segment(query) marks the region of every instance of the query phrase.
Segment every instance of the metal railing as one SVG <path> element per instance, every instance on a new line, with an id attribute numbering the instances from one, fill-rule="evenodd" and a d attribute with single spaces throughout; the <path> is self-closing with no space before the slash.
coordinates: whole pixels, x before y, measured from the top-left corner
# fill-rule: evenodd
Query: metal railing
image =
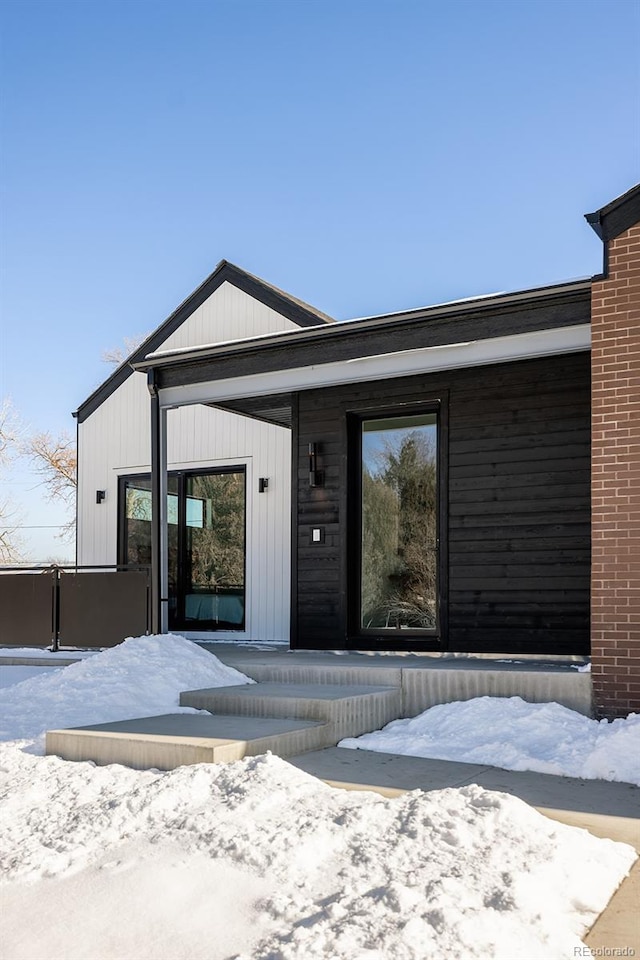
<path id="1" fill-rule="evenodd" d="M 93 565 L 53 565 L 45 566 L 24 566 L 0 567 L 0 645 L 47 647 L 55 652 L 63 646 L 88 648 L 114 646 L 128 636 L 148 633 L 150 629 L 150 570 L 145 566 Z"/>

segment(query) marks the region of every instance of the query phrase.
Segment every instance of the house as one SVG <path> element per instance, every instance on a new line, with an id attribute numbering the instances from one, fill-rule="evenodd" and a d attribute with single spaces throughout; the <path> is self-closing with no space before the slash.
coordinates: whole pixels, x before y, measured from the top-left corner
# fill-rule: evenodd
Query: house
<path id="1" fill-rule="evenodd" d="M 215 337 L 195 330 L 179 340 L 159 331 L 132 359 L 136 385 L 135 417 L 140 419 L 137 472 L 128 452 L 100 472 L 90 465 L 102 441 L 96 424 L 92 441 L 80 440 L 80 472 L 92 470 L 81 491 L 80 558 L 85 561 L 100 509 L 90 492 L 114 481 L 120 475 L 121 505 L 136 498 L 145 524 L 145 557 L 151 556 L 154 629 L 162 633 L 176 623 L 178 605 L 228 610 L 220 625 L 234 628 L 239 586 L 199 567 L 198 580 L 183 565 L 194 562 L 176 543 L 197 541 L 209 553 L 225 554 L 210 518 L 223 511 L 223 500 L 180 477 L 185 464 L 245 467 L 247 513 L 264 508 L 270 531 L 290 529 L 284 514 L 290 510 L 291 547 L 254 534 L 246 549 L 246 567 L 263 572 L 246 583 L 246 605 L 256 611 L 238 635 L 260 638 L 264 613 L 250 592 L 266 588 L 281 603 L 290 582 L 289 610 L 280 605 L 280 632 L 297 649 L 352 649 L 548 656 L 591 654 L 596 709 L 609 717 L 640 708 L 640 506 L 640 189 L 639 185 L 586 218 L 604 243 L 604 273 L 591 279 L 332 324 L 306 306 L 306 324 L 285 313 L 290 325 Z M 275 465 L 260 460 L 258 436 L 247 433 L 240 447 L 219 447 L 215 437 L 193 451 L 183 416 L 203 408 L 277 431 L 283 443 Z M 93 396 L 79 413 L 82 428 L 123 386 Z M 127 543 L 133 518 L 120 506 L 121 544 Z M 145 473 L 144 495 L 126 480 L 135 472 Z M 113 509 L 100 535 L 115 538 Z M 147 378 L 150 412 L 142 411 L 143 373 Z M 150 428 L 150 458 L 142 441 L 143 418 Z M 281 470 L 288 450 L 293 460 L 289 481 Z"/>
<path id="2" fill-rule="evenodd" d="M 230 413 L 202 403 L 168 412 L 168 532 L 170 585 L 168 626 L 191 637 L 248 638 L 260 640 L 287 640 L 289 635 L 290 493 L 291 450 L 289 429 L 278 424 Z M 196 344 L 230 342 L 246 337 L 259 338 L 331 323 L 331 318 L 223 260 L 212 273 L 77 410 L 78 463 L 77 565 L 148 565 L 151 559 L 150 412 L 147 377 L 130 366 L 154 351 L 181 351 Z M 216 520 L 211 516 L 212 502 L 220 506 Z"/>

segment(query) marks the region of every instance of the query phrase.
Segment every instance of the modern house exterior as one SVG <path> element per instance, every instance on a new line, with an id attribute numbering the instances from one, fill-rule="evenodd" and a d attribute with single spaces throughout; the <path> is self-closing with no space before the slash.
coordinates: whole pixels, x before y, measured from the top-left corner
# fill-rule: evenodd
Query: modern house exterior
<path id="1" fill-rule="evenodd" d="M 287 641 L 289 634 L 290 578 L 290 431 L 283 426 L 225 412 L 203 403 L 168 412 L 169 446 L 167 451 L 171 588 L 170 627 L 188 635 Z M 82 565 L 143 565 L 151 563 L 150 414 L 146 375 L 134 371 L 131 365 L 151 351 L 184 349 L 196 344 L 228 342 L 247 337 L 257 338 L 332 322 L 329 317 L 224 261 L 77 410 L 78 460 L 77 564 Z M 210 512 L 214 501 L 224 501 L 215 521 Z"/>
<path id="2" fill-rule="evenodd" d="M 640 707 L 640 192 L 639 185 L 586 218 L 604 242 L 604 271 L 596 278 L 334 324 L 308 307 L 304 324 L 290 316 L 278 327 L 234 335 L 173 334 L 146 343 L 131 361 L 135 376 L 117 375 L 136 383 L 137 457 L 146 487 L 125 487 L 119 502 L 139 500 L 152 567 L 154 630 L 164 632 L 184 617 L 189 594 L 226 591 L 211 579 L 189 580 L 192 558 L 176 545 L 176 522 L 184 543 L 196 536 L 212 551 L 211 518 L 223 508 L 209 490 L 198 490 L 181 475 L 186 463 L 230 469 L 251 461 L 253 491 L 246 501 L 247 515 L 281 497 L 268 529 L 290 532 L 290 547 L 257 537 L 247 541 L 246 568 L 260 569 L 270 592 L 282 598 L 281 631 L 293 648 L 527 655 L 591 655 L 596 709 L 611 717 Z M 95 492 L 108 484 L 91 464 L 101 441 L 97 418 L 92 440 L 80 439 L 80 559 L 86 561 L 97 515 L 132 471 L 133 454 L 120 455 L 105 503 L 95 504 Z M 184 423 L 204 406 L 207 416 L 226 416 L 275 431 L 282 443 L 277 467 L 260 460 L 258 434 L 246 433 L 241 447 L 218 446 L 217 431 L 193 449 Z M 78 413 L 81 430 L 122 387 L 119 383 L 106 399 L 98 391 Z M 232 615 L 220 622 L 228 634 L 262 638 L 260 612 L 234 633 Z M 121 506 L 121 544 L 130 536 L 122 524 L 136 522 Z M 218 606 L 234 607 L 232 583 Z M 258 479 L 269 480 L 262 493 L 254 492 Z M 116 526 L 115 511 L 99 522 Z M 270 558 L 253 555 L 274 546 Z M 145 374 L 149 396 L 142 400 Z"/>

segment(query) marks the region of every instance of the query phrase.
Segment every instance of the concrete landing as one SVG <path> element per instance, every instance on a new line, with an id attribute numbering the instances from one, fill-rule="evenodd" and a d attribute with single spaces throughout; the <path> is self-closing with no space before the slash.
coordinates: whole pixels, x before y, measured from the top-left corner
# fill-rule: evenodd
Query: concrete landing
<path id="1" fill-rule="evenodd" d="M 248 645 L 200 643 L 226 664 L 239 670 L 259 683 L 340 684 L 369 685 L 399 687 L 402 695 L 402 718 L 412 717 L 437 704 L 483 696 L 511 697 L 519 696 L 530 702 L 557 702 L 588 717 L 592 714 L 591 674 L 577 669 L 580 664 L 565 658 L 558 659 L 456 656 L 425 654 L 391 654 L 325 651 L 292 651 L 285 647 L 252 650 Z"/>
<path id="2" fill-rule="evenodd" d="M 170 770 L 184 764 L 227 762 L 272 751 L 283 757 L 321 748 L 334 741 L 328 725 L 307 720 L 274 719 L 234 716 L 212 716 L 204 714 L 170 714 L 46 732 L 46 755 L 53 754 L 67 760 L 92 761 L 99 765 L 115 763 L 138 769 Z"/>
<path id="3" fill-rule="evenodd" d="M 347 736 L 357 736 L 369 731 L 380 728 L 401 715 L 401 691 L 399 687 L 346 684 L 312 684 L 262 682 L 254 684 L 182 692 L 179 704 L 209 711 L 214 714 L 220 713 L 258 717 L 283 717 L 322 721 L 331 724 L 333 732 L 332 744 Z"/>
<path id="4" fill-rule="evenodd" d="M 490 790 L 505 792 L 520 798 L 550 818 L 569 825 L 586 829 L 594 835 L 630 844 L 640 853 L 640 788 L 630 784 L 595 780 L 585 780 L 528 772 L 509 771 L 488 766 L 403 756 L 335 747 L 289 759 L 290 763 L 336 787 L 359 790 L 371 790 L 387 797 L 393 797 L 414 789 L 430 791 L 476 783 Z M 640 957 L 640 860 L 638 860 L 605 909 L 584 939 L 584 943 L 597 955 L 613 956 L 612 948 L 627 948 L 636 952 L 624 955 Z"/>

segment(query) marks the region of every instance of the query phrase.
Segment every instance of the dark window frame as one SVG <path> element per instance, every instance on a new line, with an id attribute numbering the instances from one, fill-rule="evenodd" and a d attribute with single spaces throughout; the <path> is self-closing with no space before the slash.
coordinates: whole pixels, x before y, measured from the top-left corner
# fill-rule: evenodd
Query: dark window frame
<path id="1" fill-rule="evenodd" d="M 178 521 L 176 601 L 177 605 L 175 619 L 169 629 L 184 630 L 191 632 L 223 632 L 246 633 L 247 603 L 247 464 L 239 464 L 221 467 L 195 468 L 183 470 L 174 470 L 166 472 L 168 479 L 178 479 Z M 244 479 L 243 554 L 243 581 L 244 591 L 243 620 L 241 626 L 222 626 L 215 620 L 187 621 L 185 613 L 186 601 L 186 498 L 185 490 L 187 478 L 226 474 L 241 473 Z M 145 480 L 151 482 L 151 472 L 118 475 L 117 522 L 117 556 L 119 565 L 125 568 L 129 566 L 127 561 L 126 514 L 126 491 L 128 482 Z"/>
<path id="2" fill-rule="evenodd" d="M 438 396 L 397 404 L 368 404 L 346 409 L 347 460 L 346 529 L 347 582 L 346 587 L 347 609 L 347 647 L 353 649 L 390 650 L 420 649 L 426 652 L 446 649 L 448 632 L 448 551 L 447 547 L 448 513 L 448 391 L 439 391 Z M 367 420 L 417 416 L 436 414 L 437 442 L 437 503 L 436 526 L 437 570 L 436 627 L 430 630 L 395 628 L 369 629 L 361 627 L 362 501 L 362 423 Z"/>

